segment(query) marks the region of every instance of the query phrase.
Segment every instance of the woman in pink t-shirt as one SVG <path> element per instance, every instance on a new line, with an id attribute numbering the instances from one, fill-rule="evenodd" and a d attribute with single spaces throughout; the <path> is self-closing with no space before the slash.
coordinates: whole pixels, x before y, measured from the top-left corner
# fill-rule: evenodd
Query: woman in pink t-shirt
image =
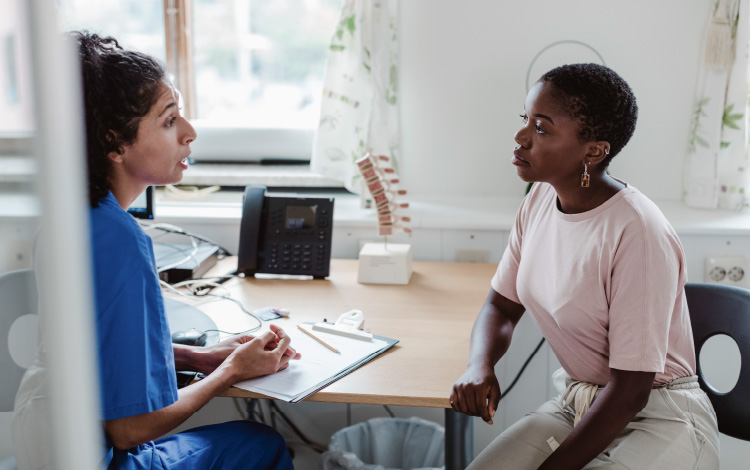
<path id="1" fill-rule="evenodd" d="M 492 280 L 490 292 L 473 328 L 468 369 L 455 383 L 450 397 L 453 409 L 492 422 L 502 392 L 493 368 L 509 347 L 515 325 L 528 310 L 564 367 L 555 374 L 564 379 L 565 387 L 558 396 L 507 429 L 477 457 L 470 468 L 545 469 L 684 469 L 718 469 L 718 426 L 710 401 L 698 386 L 691 326 L 683 288 L 687 281 L 684 254 L 676 233 L 655 205 L 638 190 L 604 171 L 635 131 L 638 109 L 632 90 L 620 76 L 608 68 L 591 63 L 561 66 L 546 73 L 528 93 L 512 160 L 522 180 L 535 183 L 518 212 L 505 253 Z"/>

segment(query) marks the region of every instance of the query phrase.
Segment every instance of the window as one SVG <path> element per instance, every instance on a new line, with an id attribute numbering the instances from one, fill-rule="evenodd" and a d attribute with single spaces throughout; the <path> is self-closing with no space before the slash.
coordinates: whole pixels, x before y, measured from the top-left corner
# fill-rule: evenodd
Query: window
<path id="1" fill-rule="evenodd" d="M 315 128 L 318 121 L 326 55 L 339 13 L 339 0 L 195 0 L 193 13 L 194 23 L 194 62 L 196 89 L 196 117 L 233 126 L 240 124 L 252 127 L 297 128 Z"/>
<path id="2" fill-rule="evenodd" d="M 63 29 L 86 29 L 116 37 L 125 46 L 151 54 L 164 61 L 186 101 L 185 113 L 197 128 L 201 136 L 193 147 L 193 157 L 198 160 L 256 160 L 262 158 L 309 159 L 314 131 L 318 120 L 328 46 L 338 20 L 341 0 L 59 0 L 59 15 Z M 254 146 L 243 145 L 250 140 Z"/>

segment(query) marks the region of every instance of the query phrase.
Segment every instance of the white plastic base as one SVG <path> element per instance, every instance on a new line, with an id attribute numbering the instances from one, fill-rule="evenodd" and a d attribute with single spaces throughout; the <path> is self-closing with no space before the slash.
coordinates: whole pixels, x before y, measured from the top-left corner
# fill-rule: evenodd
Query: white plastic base
<path id="1" fill-rule="evenodd" d="M 376 243 L 365 243 L 359 254 L 358 283 L 384 284 L 408 284 L 412 273 L 412 253 L 410 244 Z"/>

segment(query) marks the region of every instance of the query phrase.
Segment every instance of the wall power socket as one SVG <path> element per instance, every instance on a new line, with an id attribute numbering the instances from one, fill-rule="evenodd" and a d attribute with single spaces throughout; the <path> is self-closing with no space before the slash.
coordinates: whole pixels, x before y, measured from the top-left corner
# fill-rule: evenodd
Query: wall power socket
<path id="1" fill-rule="evenodd" d="M 750 288 L 750 274 L 748 261 L 746 257 L 742 255 L 729 255 L 727 256 L 707 256 L 705 262 L 704 282 L 728 285 L 745 288 Z"/>

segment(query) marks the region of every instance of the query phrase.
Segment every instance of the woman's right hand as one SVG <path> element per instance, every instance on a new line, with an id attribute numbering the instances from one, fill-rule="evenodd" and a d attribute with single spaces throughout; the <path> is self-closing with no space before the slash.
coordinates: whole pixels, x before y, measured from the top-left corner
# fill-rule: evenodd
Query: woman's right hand
<path id="1" fill-rule="evenodd" d="M 271 330 L 257 337 L 246 336 L 242 338 L 245 342 L 237 347 L 225 361 L 224 366 L 229 367 L 234 377 L 239 381 L 274 373 L 287 368 L 291 359 L 298 359 L 302 356 L 290 348 L 291 339 L 282 329 L 271 324 Z"/>
<path id="2" fill-rule="evenodd" d="M 499 384 L 493 367 L 484 365 L 478 366 L 469 366 L 463 375 L 453 385 L 450 400 L 453 410 L 472 416 L 479 416 L 489 424 L 493 424 L 493 420 L 501 395 Z"/>

